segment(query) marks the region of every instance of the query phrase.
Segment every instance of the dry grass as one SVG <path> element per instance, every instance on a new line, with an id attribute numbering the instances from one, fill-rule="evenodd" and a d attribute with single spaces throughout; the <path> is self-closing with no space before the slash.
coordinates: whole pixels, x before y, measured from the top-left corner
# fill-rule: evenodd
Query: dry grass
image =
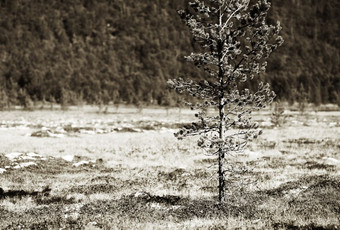
<path id="1" fill-rule="evenodd" d="M 292 114 L 282 128 L 265 128 L 263 137 L 251 144 L 245 153 L 230 159 L 231 164 L 247 165 L 253 171 L 234 178 L 230 183 L 227 202 L 223 205 L 217 204 L 217 183 L 213 158 L 204 155 L 202 151 L 196 147 L 194 138 L 178 142 L 173 136 L 171 130 L 158 130 L 133 133 L 116 132 L 104 134 L 87 134 L 77 133 L 58 138 L 48 137 L 40 138 L 27 135 L 40 128 L 33 125 L 0 129 L 0 169 L 9 166 L 0 176 L 0 229 L 7 229 L 257 229 L 340 229 L 340 222 L 340 129 L 339 116 L 333 112 L 303 116 Z M 7 112 L 1 114 L 5 122 L 19 120 L 39 124 L 63 123 L 66 119 L 70 122 L 83 120 L 89 123 L 96 120 L 107 126 L 112 121 L 125 119 L 126 123 L 136 124 L 140 121 L 156 119 L 168 125 L 172 123 L 188 122 L 190 113 L 183 113 L 180 118 L 175 112 L 167 117 L 165 112 L 143 110 L 144 114 L 136 114 L 130 111 L 123 114 L 111 114 L 105 115 L 88 112 L 56 112 L 52 114 L 47 111 L 31 112 L 27 114 L 20 112 Z M 33 160 L 22 157 L 32 152 L 36 153 L 47 159 L 38 158 L 33 161 L 37 164 L 18 169 L 11 167 L 18 162 L 27 162 Z M 20 158 L 10 161 L 5 155 L 14 152 L 24 153 Z M 256 119 L 266 121 L 270 118 L 259 113 Z M 61 158 L 69 155 L 74 156 L 72 162 Z M 47 186 L 52 190 L 48 193 L 41 192 Z M 87 162 L 77 167 L 73 164 L 77 162 Z"/>

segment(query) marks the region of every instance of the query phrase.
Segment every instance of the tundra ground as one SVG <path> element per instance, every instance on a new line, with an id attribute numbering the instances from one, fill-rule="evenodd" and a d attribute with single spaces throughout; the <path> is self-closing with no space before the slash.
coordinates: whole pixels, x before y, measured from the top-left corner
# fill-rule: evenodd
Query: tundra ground
<path id="1" fill-rule="evenodd" d="M 288 113 L 285 122 L 279 127 L 272 127 L 270 120 L 270 112 L 254 115 L 263 128 L 263 135 L 251 144 L 245 152 L 230 158 L 230 165 L 245 165 L 251 171 L 238 175 L 232 175 L 228 181 L 227 200 L 223 205 L 217 202 L 217 190 L 216 159 L 197 147 L 195 138 L 178 141 L 172 134 L 180 125 L 193 119 L 192 113 L 185 111 L 144 110 L 138 112 L 122 109 L 117 113 L 98 114 L 92 111 L 42 111 L 28 112 L 16 111 L 0 112 L 0 229 L 7 229 L 340 229 L 340 121 L 338 112 L 311 112 L 307 114 Z"/>

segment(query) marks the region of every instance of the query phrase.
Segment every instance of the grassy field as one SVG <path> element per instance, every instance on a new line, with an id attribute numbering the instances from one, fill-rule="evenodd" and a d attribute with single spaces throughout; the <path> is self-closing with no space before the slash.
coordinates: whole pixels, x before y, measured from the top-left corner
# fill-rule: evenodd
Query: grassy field
<path id="1" fill-rule="evenodd" d="M 146 109 L 138 113 L 134 110 L 121 108 L 117 111 L 99 115 L 94 110 L 46 111 L 22 112 L 24 111 L 0 112 L 0 229 L 7 229 L 340 229 L 340 112 L 313 112 L 303 115 L 287 112 L 286 122 L 280 127 L 272 127 L 270 120 L 270 112 L 255 114 L 255 119 L 259 121 L 264 131 L 262 136 L 250 145 L 245 152 L 229 159 L 231 165 L 245 165 L 252 171 L 229 178 L 227 202 L 222 205 L 217 202 L 217 184 L 215 158 L 204 154 L 202 150 L 197 147 L 195 138 L 178 141 L 172 134 L 181 124 L 189 122 L 193 117 L 190 111 Z"/>

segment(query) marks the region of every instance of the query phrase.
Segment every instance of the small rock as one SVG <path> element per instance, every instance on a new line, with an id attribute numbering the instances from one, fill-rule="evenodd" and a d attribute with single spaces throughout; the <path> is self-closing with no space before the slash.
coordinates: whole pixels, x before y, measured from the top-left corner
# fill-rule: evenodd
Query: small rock
<path id="1" fill-rule="evenodd" d="M 64 134 L 57 133 L 53 133 L 49 131 L 47 131 L 48 136 L 51 137 L 64 137 Z"/>
<path id="2" fill-rule="evenodd" d="M 12 152 L 14 153 L 10 153 L 5 155 L 10 161 L 14 161 L 14 160 L 19 157 L 24 153 Z"/>
<path id="3" fill-rule="evenodd" d="M 95 163 L 95 161 L 94 160 L 88 161 L 84 161 L 86 160 L 82 161 L 72 164 L 74 165 L 72 166 L 78 167 L 82 165 L 86 165 L 90 163 Z"/>
<path id="4" fill-rule="evenodd" d="M 150 198 L 150 194 L 149 194 L 146 192 L 136 192 L 134 195 L 134 197 L 139 198 Z"/>
<path id="5" fill-rule="evenodd" d="M 337 126 L 337 122 L 331 122 L 330 124 L 329 122 L 329 127 L 336 127 Z"/>
<path id="6" fill-rule="evenodd" d="M 20 163 L 12 168 L 16 169 L 22 168 L 34 165 L 38 165 L 34 162 L 22 162 L 24 163 Z"/>
<path id="7" fill-rule="evenodd" d="M 99 134 L 103 134 L 104 132 L 104 130 L 102 129 L 96 129 L 96 133 Z"/>
<path id="8" fill-rule="evenodd" d="M 68 155 L 60 157 L 66 161 L 71 162 L 72 162 L 74 158 L 74 156 L 72 155 Z"/>
<path id="9" fill-rule="evenodd" d="M 42 126 L 41 131 L 47 131 L 50 130 L 46 127 L 43 127 Z"/>
<path id="10" fill-rule="evenodd" d="M 330 158 L 324 157 L 323 156 L 323 160 L 325 160 L 325 163 L 331 165 L 339 165 L 340 167 L 340 160 L 338 160 L 334 158 L 328 157 Z"/>
<path id="11" fill-rule="evenodd" d="M 88 134 L 92 135 L 96 134 L 96 132 L 92 130 L 80 129 L 80 133 L 84 134 Z"/>
<path id="12" fill-rule="evenodd" d="M 49 134 L 50 132 L 46 130 L 41 130 L 39 131 L 34 132 L 30 135 L 33 137 L 48 137 L 51 135 Z"/>
<path id="13" fill-rule="evenodd" d="M 61 127 L 57 127 L 55 131 L 58 133 L 63 134 L 68 133 Z"/>

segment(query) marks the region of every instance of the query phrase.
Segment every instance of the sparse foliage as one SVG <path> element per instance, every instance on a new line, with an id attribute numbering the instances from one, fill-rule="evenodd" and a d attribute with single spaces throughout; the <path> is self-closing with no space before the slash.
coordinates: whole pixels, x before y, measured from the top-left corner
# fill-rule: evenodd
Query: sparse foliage
<path id="1" fill-rule="evenodd" d="M 288 115 L 284 114 L 285 110 L 283 106 L 280 103 L 276 102 L 275 105 L 274 110 L 271 116 L 271 121 L 275 127 L 280 127 L 286 122 L 287 116 Z"/>
<path id="2" fill-rule="evenodd" d="M 5 109 L 8 104 L 8 97 L 4 89 L 0 88 L 0 111 L 4 109 Z"/>
<path id="3" fill-rule="evenodd" d="M 308 94 L 305 89 L 303 85 L 304 84 L 300 84 L 299 90 L 293 90 L 295 96 L 298 103 L 298 109 L 302 116 L 304 114 L 308 103 Z"/>
<path id="4" fill-rule="evenodd" d="M 280 24 L 274 25 L 267 25 L 266 20 L 267 13 L 271 4 L 265 0 L 261 0 L 253 6 L 249 6 L 249 0 L 196 0 L 189 3 L 190 7 L 188 10 L 179 10 L 179 14 L 191 31 L 193 38 L 201 47 L 200 53 L 192 53 L 186 57 L 187 61 L 192 62 L 199 68 L 203 68 L 206 74 L 205 79 L 201 81 L 178 79 L 168 80 L 168 86 L 180 93 L 185 92 L 198 99 L 200 103 L 188 103 L 191 108 L 201 110 L 195 115 L 198 121 L 186 126 L 174 135 L 179 139 L 190 136 L 200 135 L 198 145 L 203 148 L 209 153 L 217 156 L 219 189 L 219 201 L 223 202 L 225 198 L 226 182 L 226 175 L 229 169 L 226 164 L 227 157 L 242 152 L 248 142 L 260 135 L 262 131 L 258 129 L 258 124 L 252 121 L 250 114 L 254 111 L 263 108 L 273 100 L 275 93 L 271 91 L 268 84 L 260 83 L 257 92 L 253 93 L 243 87 L 243 83 L 265 71 L 267 63 L 265 60 L 269 57 L 270 53 L 283 43 L 282 37 L 278 35 L 281 29 Z M 216 108 L 219 114 L 208 114 L 206 108 Z"/>

